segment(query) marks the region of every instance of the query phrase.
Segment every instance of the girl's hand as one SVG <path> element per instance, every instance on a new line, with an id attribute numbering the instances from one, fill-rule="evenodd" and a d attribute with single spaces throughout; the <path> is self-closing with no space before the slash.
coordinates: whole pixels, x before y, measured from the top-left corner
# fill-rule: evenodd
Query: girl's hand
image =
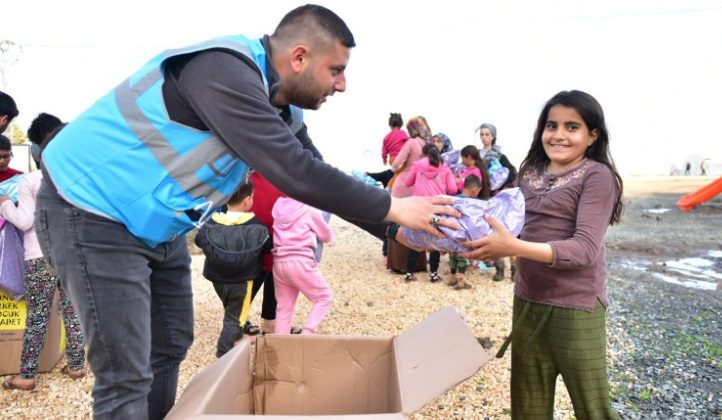
<path id="1" fill-rule="evenodd" d="M 1 195 L 3 196 L 0 196 L 0 204 L 1 204 L 6 201 L 11 200 L 9 196 L 5 195 Z"/>
<path id="2" fill-rule="evenodd" d="M 482 238 L 476 240 L 464 242 L 460 245 L 470 248 L 474 248 L 471 251 L 460 254 L 463 258 L 481 260 L 494 260 L 499 258 L 517 254 L 516 248 L 518 244 L 519 240 L 510 233 L 504 226 L 489 215 L 484 215 L 485 219 L 489 224 L 493 230 L 491 234 Z"/>
<path id="3" fill-rule="evenodd" d="M 427 197 L 413 196 L 400 199 L 392 196 L 391 206 L 385 220 L 395 222 L 410 229 L 421 230 L 443 239 L 446 236 L 432 225 L 432 216 L 437 215 L 445 215 L 457 218 L 461 217 L 460 213 L 448 205 L 453 204 L 453 198 L 440 196 L 436 197 Z M 452 229 L 460 229 L 459 225 L 453 221 L 442 218 L 437 225 L 441 226 L 445 226 Z"/>

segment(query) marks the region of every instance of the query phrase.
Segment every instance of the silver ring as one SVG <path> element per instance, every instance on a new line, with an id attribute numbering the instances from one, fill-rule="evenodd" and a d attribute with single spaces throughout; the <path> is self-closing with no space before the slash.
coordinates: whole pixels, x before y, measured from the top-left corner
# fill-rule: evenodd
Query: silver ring
<path id="1" fill-rule="evenodd" d="M 438 228 L 439 223 L 441 219 L 441 217 L 437 215 L 433 215 L 430 222 L 431 224 L 434 228 Z"/>

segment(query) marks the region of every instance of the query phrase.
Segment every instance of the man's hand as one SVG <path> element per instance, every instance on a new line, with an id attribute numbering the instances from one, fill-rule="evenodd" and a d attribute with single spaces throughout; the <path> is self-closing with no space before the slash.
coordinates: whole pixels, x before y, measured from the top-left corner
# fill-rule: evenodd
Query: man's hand
<path id="1" fill-rule="evenodd" d="M 445 215 L 457 218 L 461 217 L 460 213 L 448 205 L 453 204 L 453 198 L 440 196 L 434 197 L 423 197 L 413 196 L 399 199 L 392 196 L 391 206 L 389 212 L 386 217 L 386 220 L 395 222 L 410 229 L 421 230 L 440 238 L 446 237 L 432 223 L 432 217 L 435 215 Z M 442 219 L 439 221 L 438 226 L 445 226 L 452 229 L 459 229 L 459 225 L 451 220 Z"/>

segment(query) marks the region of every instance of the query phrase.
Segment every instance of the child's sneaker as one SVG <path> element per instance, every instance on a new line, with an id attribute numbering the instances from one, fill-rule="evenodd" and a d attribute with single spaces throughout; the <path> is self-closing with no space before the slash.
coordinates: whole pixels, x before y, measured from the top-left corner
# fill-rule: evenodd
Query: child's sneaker
<path id="1" fill-rule="evenodd" d="M 417 280 L 413 273 L 406 273 L 405 276 L 404 281 L 407 283 L 412 282 Z"/>

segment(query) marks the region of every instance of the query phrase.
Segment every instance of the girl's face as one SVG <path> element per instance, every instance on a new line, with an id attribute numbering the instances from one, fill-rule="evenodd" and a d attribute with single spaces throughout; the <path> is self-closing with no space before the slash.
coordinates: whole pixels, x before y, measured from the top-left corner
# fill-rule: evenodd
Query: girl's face
<path id="1" fill-rule="evenodd" d="M 440 137 L 434 136 L 433 139 L 433 141 L 436 147 L 439 151 L 440 153 L 443 148 L 443 142 Z"/>
<path id="2" fill-rule="evenodd" d="M 472 156 L 462 156 L 461 158 L 462 164 L 466 167 L 470 167 L 474 166 L 476 162 L 475 161 Z"/>
<path id="3" fill-rule="evenodd" d="M 482 142 L 485 149 L 490 149 L 492 146 L 492 142 L 494 139 L 491 130 L 488 128 L 482 128 L 480 131 L 480 138 Z"/>
<path id="4" fill-rule="evenodd" d="M 550 107 L 542 136 L 543 149 L 550 160 L 548 171 L 556 173 L 572 168 L 583 160 L 587 149 L 596 141 L 600 132 L 596 129 L 590 131 L 579 113 L 573 108 L 560 105 Z"/>

